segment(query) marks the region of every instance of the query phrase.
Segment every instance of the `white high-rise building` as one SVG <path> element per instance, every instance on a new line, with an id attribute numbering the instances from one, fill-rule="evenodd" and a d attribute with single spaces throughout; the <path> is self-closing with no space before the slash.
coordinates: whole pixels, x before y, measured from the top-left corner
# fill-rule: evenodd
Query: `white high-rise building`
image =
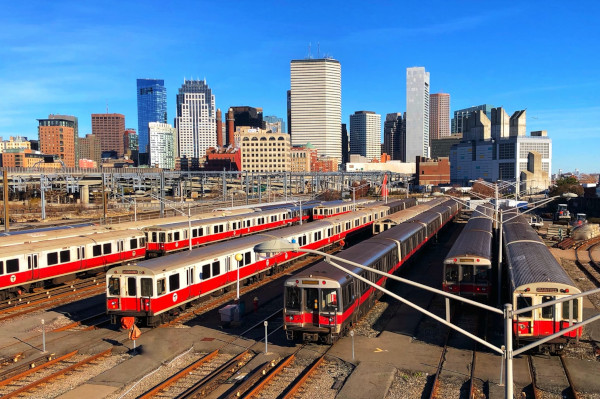
<path id="1" fill-rule="evenodd" d="M 381 155 L 381 115 L 375 113 L 371 111 L 358 111 L 350 116 L 350 153 L 364 156 L 370 160 L 374 158 L 379 159 Z"/>
<path id="2" fill-rule="evenodd" d="M 175 127 L 177 131 L 177 136 L 178 148 L 176 152 L 179 157 L 187 156 L 189 158 L 200 158 L 206 156 L 206 150 L 210 147 L 215 147 L 217 143 L 216 128 L 216 117 L 215 98 L 205 80 L 185 80 L 177 95 L 177 111 L 175 121 Z"/>
<path id="3" fill-rule="evenodd" d="M 149 164 L 153 167 L 158 167 L 164 169 L 175 169 L 175 154 L 177 133 L 176 129 L 169 124 L 157 122 L 148 122 L 149 136 Z"/>
<path id="4" fill-rule="evenodd" d="M 323 155 L 336 158 L 341 162 L 342 155 L 341 140 L 341 67 L 340 62 L 331 58 L 315 59 L 291 60 L 291 87 L 290 102 L 291 136 L 293 145 L 305 145 L 309 142 L 317 148 L 319 155 Z"/>
<path id="5" fill-rule="evenodd" d="M 414 162 L 417 156 L 429 157 L 429 127 L 430 73 L 426 72 L 424 67 L 415 67 L 411 68 L 407 68 L 406 75 L 406 162 Z"/>

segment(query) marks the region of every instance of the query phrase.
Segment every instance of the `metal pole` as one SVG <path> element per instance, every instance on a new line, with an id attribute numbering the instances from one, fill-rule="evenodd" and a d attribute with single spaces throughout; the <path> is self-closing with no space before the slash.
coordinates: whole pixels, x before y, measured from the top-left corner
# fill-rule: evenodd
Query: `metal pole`
<path id="1" fill-rule="evenodd" d="M 355 354 L 354 337 L 354 332 L 352 329 L 350 332 L 350 335 L 352 339 L 352 359 L 354 362 L 355 358 Z"/>
<path id="2" fill-rule="evenodd" d="M 240 261 L 238 261 L 237 274 L 237 282 L 236 299 L 238 299 L 239 301 L 240 295 Z"/>
<path id="3" fill-rule="evenodd" d="M 505 390 L 505 399 L 513 399 L 513 366 L 512 359 L 513 355 L 512 350 L 512 304 L 506 303 L 504 306 L 505 332 L 505 359 L 506 363 L 505 370 L 505 379 L 506 383 Z"/>
<path id="4" fill-rule="evenodd" d="M 498 243 L 499 247 L 498 252 L 497 279 L 498 277 L 497 290 L 498 290 L 497 295 L 497 304 L 500 305 L 501 303 L 501 295 L 502 289 L 501 291 L 502 275 L 502 252 L 503 250 L 502 245 L 503 223 L 502 219 L 503 214 L 501 209 L 499 214 L 500 218 L 499 222 L 498 239 Z"/>
<path id="5" fill-rule="evenodd" d="M 160 192 L 158 196 L 160 201 L 159 200 L 160 206 L 160 217 L 163 218 L 164 216 L 164 201 L 163 203 L 164 195 L 164 172 L 161 171 L 160 176 Z"/>
<path id="6" fill-rule="evenodd" d="M 268 321 L 264 321 L 265 333 L 265 354 L 269 353 L 268 352 Z"/>
<path id="7" fill-rule="evenodd" d="M 135 197 L 134 199 L 134 221 L 138 222 L 137 221 L 137 202 Z"/>
<path id="8" fill-rule="evenodd" d="M 41 216 L 42 220 L 46 220 L 45 201 L 45 178 L 43 174 L 42 173 L 40 180 L 40 189 L 41 209 Z"/>
<path id="9" fill-rule="evenodd" d="M 495 228 L 498 229 L 498 189 L 498 185 L 496 182 L 495 187 L 495 221 L 494 219 Z"/>
<path id="10" fill-rule="evenodd" d="M 448 322 L 452 321 L 450 319 L 450 298 L 446 297 L 445 299 L 446 311 L 446 321 Z"/>
<path id="11" fill-rule="evenodd" d="M 45 320 L 43 319 L 41 319 L 43 340 L 43 353 L 46 353 L 46 347 L 45 330 Z"/>
<path id="12" fill-rule="evenodd" d="M 192 251 L 192 236 L 191 217 L 191 209 L 189 205 L 188 206 L 188 224 L 189 232 L 188 230 L 189 246 L 189 251 Z"/>
<path id="13" fill-rule="evenodd" d="M 299 224 L 302 225 L 303 221 L 302 204 L 302 200 L 300 200 L 299 203 L 300 216 L 300 220 Z"/>
<path id="14" fill-rule="evenodd" d="M 9 217 L 9 204 L 8 181 L 8 174 L 6 170 L 4 170 L 3 173 L 3 185 L 4 207 L 4 228 L 5 232 L 9 232 L 9 226 L 10 222 Z"/>

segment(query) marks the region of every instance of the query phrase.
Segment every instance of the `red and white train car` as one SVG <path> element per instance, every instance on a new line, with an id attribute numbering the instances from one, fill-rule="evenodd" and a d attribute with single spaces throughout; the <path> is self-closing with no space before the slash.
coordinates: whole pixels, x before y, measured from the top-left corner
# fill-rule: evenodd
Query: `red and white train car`
<path id="1" fill-rule="evenodd" d="M 318 220 L 327 218 L 347 213 L 352 211 L 356 209 L 360 209 L 366 205 L 375 202 L 375 200 L 369 199 L 361 199 L 354 201 L 347 201 L 343 200 L 335 201 L 331 201 L 320 205 L 313 208 L 313 220 Z"/>
<path id="2" fill-rule="evenodd" d="M 138 265 L 130 265 L 114 268 L 107 274 L 107 313 L 111 315 L 113 322 L 122 317 L 135 317 L 151 327 L 169 319 L 188 304 L 202 296 L 234 288 L 237 282 L 238 267 L 240 281 L 263 277 L 265 274 L 280 270 L 281 266 L 296 257 L 304 255 L 300 253 L 283 253 L 268 259 L 259 257 L 253 252 L 253 247 L 263 242 L 279 238 L 290 240 L 294 239 L 303 247 L 314 249 L 322 249 L 341 241 L 350 234 L 367 228 L 387 210 L 382 207 L 376 207 L 306 224 L 289 227 L 272 232 L 267 235 L 259 234 L 240 238 L 203 247 L 193 251 L 174 254 L 164 258 L 151 259 Z M 243 258 L 239 263 L 235 260 L 236 254 L 240 254 Z"/>
<path id="3" fill-rule="evenodd" d="M 503 233 L 506 262 L 510 287 L 511 302 L 515 311 L 532 306 L 539 305 L 569 296 L 581 292 L 573 282 L 528 222 L 524 215 L 512 219 L 513 214 L 505 217 L 509 222 L 503 224 Z M 532 310 L 518 315 L 513 318 L 513 332 L 517 345 L 528 344 L 533 341 L 553 334 L 575 323 L 582 321 L 583 313 L 583 298 L 576 299 L 546 306 Z M 548 349 L 552 352 L 556 352 L 562 349 L 570 340 L 581 336 L 583 328 L 578 328 L 542 345 L 540 349 Z"/>
<path id="4" fill-rule="evenodd" d="M 145 244 L 145 237 L 143 233 L 135 230 L 127 230 L 58 239 L 7 247 L 0 252 L 0 298 L 6 298 L 26 292 L 32 288 L 63 282 L 83 273 L 94 273 L 107 268 L 112 265 L 143 259 L 146 253 Z"/>

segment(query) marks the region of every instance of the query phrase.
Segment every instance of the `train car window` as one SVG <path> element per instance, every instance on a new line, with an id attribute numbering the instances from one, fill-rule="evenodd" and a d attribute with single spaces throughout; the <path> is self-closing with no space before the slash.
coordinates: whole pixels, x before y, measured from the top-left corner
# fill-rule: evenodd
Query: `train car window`
<path id="1" fill-rule="evenodd" d="M 153 295 L 153 291 L 152 278 L 141 278 L 140 283 L 141 281 L 141 296 L 144 297 L 152 297 Z"/>
<path id="2" fill-rule="evenodd" d="M 136 278 L 134 277 L 128 277 L 127 280 L 127 295 L 130 296 L 137 296 L 136 289 Z"/>
<path id="3" fill-rule="evenodd" d="M 173 238 L 172 235 L 173 237 L 172 233 L 168 233 L 167 236 L 167 242 L 173 242 Z"/>
<path id="4" fill-rule="evenodd" d="M 145 243 L 146 239 L 145 237 L 142 237 L 138 240 L 140 240 L 140 247 L 145 247 Z"/>
<path id="5" fill-rule="evenodd" d="M 19 272 L 19 260 L 17 259 L 11 259 L 6 261 L 6 269 L 7 273 L 14 273 Z"/>
<path id="6" fill-rule="evenodd" d="M 174 274 L 170 276 L 169 277 L 169 291 L 172 292 L 178 290 L 180 287 L 180 281 L 179 274 Z"/>
<path id="7" fill-rule="evenodd" d="M 60 263 L 65 263 L 70 261 L 70 250 L 62 250 L 64 251 L 60 251 Z"/>
<path id="8" fill-rule="evenodd" d="M 92 249 L 93 251 L 93 255 L 94 257 L 101 256 L 102 254 L 101 249 L 101 245 L 94 245 Z"/>
<path id="9" fill-rule="evenodd" d="M 483 283 L 487 283 L 490 279 L 490 270 L 488 267 L 484 266 L 476 266 L 475 269 L 475 282 L 480 284 Z"/>
<path id="10" fill-rule="evenodd" d="M 555 305 L 551 305 L 546 307 L 541 308 L 541 318 L 548 319 L 553 319 L 554 315 Z M 543 296 L 542 299 L 542 304 L 552 301 L 556 299 L 554 296 Z"/>
<path id="11" fill-rule="evenodd" d="M 318 310 L 318 292 L 319 290 L 315 288 L 305 288 L 306 304 L 306 310 L 310 311 L 314 310 Z"/>
<path id="12" fill-rule="evenodd" d="M 333 235 L 332 232 L 332 228 L 328 228 L 327 232 L 327 236 L 330 237 Z"/>
<path id="13" fill-rule="evenodd" d="M 356 219 L 354 223 L 355 227 L 358 227 L 360 223 L 360 219 Z"/>
<path id="14" fill-rule="evenodd" d="M 0 261 L 0 275 L 3 275 L 4 273 L 4 262 L 2 261 Z"/>
<path id="15" fill-rule="evenodd" d="M 566 301 L 567 302 L 562 302 L 562 318 L 568 320 L 569 318 L 569 304 L 572 303 L 573 305 L 572 315 L 573 319 L 577 320 L 579 317 L 578 312 L 579 308 L 578 305 L 579 301 L 577 298 L 576 300 Z"/>
<path id="16" fill-rule="evenodd" d="M 203 228 L 200 228 L 199 231 L 199 236 L 202 237 L 203 235 Z"/>
<path id="17" fill-rule="evenodd" d="M 108 289 L 109 295 L 118 296 L 120 295 L 120 279 L 117 277 L 111 277 L 110 279 L 109 277 Z"/>
<path id="18" fill-rule="evenodd" d="M 526 296 L 518 296 L 517 299 L 517 309 L 521 309 L 526 308 L 532 306 L 532 297 Z M 518 316 L 526 318 L 531 318 L 532 316 L 532 311 L 522 313 Z"/>
<path id="19" fill-rule="evenodd" d="M 112 247 L 111 243 L 107 243 L 103 244 L 103 253 L 104 255 L 113 253 L 112 252 Z"/>
<path id="20" fill-rule="evenodd" d="M 246 252 L 244 258 L 245 258 L 244 260 L 244 264 L 246 265 L 251 264 L 251 252 Z"/>
<path id="21" fill-rule="evenodd" d="M 237 228 L 237 224 L 236 222 L 232 222 L 232 230 L 236 230 Z"/>
<path id="22" fill-rule="evenodd" d="M 458 282 L 458 265 L 451 264 L 447 265 L 446 264 L 445 276 L 445 280 L 449 282 Z"/>
<path id="23" fill-rule="evenodd" d="M 165 293 L 166 291 L 166 279 L 164 278 L 157 280 L 157 296 L 159 296 Z"/>
<path id="24" fill-rule="evenodd" d="M 192 238 L 194 238 L 198 237 L 198 229 L 193 229 L 192 232 Z"/>
<path id="25" fill-rule="evenodd" d="M 159 233 L 159 241 L 157 242 L 161 242 L 164 243 L 165 241 L 166 234 L 164 233 Z"/>
<path id="26" fill-rule="evenodd" d="M 271 216 L 271 222 L 276 222 L 277 220 L 277 216 Z"/>
<path id="27" fill-rule="evenodd" d="M 157 242 L 157 234 L 156 232 L 152 232 L 151 237 L 151 241 L 153 242 Z"/>
<path id="28" fill-rule="evenodd" d="M 321 289 L 321 310 L 330 311 L 336 311 L 339 305 L 338 302 L 338 291 L 335 289 Z"/>
<path id="29" fill-rule="evenodd" d="M 131 250 L 139 248 L 138 247 L 138 243 L 137 239 L 133 238 L 135 239 L 130 239 L 130 248 Z"/>
<path id="30" fill-rule="evenodd" d="M 461 281 L 464 282 L 473 282 L 473 266 L 467 265 L 463 265 L 461 266 L 462 276 Z"/>
<path id="31" fill-rule="evenodd" d="M 218 261 L 212 263 L 212 276 L 218 276 L 220 273 L 220 262 Z"/>
<path id="32" fill-rule="evenodd" d="M 202 271 L 201 278 L 204 280 L 208 279 L 211 277 L 210 272 L 210 265 L 208 264 L 202 266 Z"/>
<path id="33" fill-rule="evenodd" d="M 49 266 L 53 265 L 58 264 L 58 254 L 57 252 L 47 253 L 47 265 Z"/>
<path id="34" fill-rule="evenodd" d="M 285 305 L 287 310 L 291 310 L 298 311 L 301 309 L 301 299 L 300 297 L 301 293 L 300 288 L 294 286 L 290 287 L 288 286 L 285 290 Z"/>
<path id="35" fill-rule="evenodd" d="M 180 232 L 175 232 L 174 235 L 174 241 L 179 241 L 181 239 L 180 236 Z"/>

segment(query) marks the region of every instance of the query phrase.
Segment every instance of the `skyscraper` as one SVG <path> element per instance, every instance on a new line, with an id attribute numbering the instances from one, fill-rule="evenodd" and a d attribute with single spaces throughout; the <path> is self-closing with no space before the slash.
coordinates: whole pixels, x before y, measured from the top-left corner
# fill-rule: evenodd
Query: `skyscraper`
<path id="1" fill-rule="evenodd" d="M 381 155 L 381 116 L 371 111 L 357 111 L 350 116 L 350 140 L 351 154 L 366 156 L 369 160 L 374 158 L 379 159 Z"/>
<path id="2" fill-rule="evenodd" d="M 138 120 L 138 135 L 139 147 L 138 149 L 140 153 L 146 153 L 149 139 L 149 132 L 148 123 L 153 122 L 167 123 L 167 100 L 166 89 L 164 85 L 164 80 L 160 79 L 137 79 L 137 98 Z"/>
<path id="3" fill-rule="evenodd" d="M 79 139 L 79 159 L 85 159 L 92 160 L 100 164 L 101 162 L 101 155 L 100 144 L 97 137 L 92 134 L 87 134 L 86 136 Z"/>
<path id="4" fill-rule="evenodd" d="M 176 130 L 169 124 L 154 122 L 149 122 L 149 162 L 151 166 L 166 169 L 175 169 L 175 144 Z"/>
<path id="5" fill-rule="evenodd" d="M 115 151 L 118 157 L 122 157 L 124 154 L 124 143 L 125 121 L 125 115 L 114 113 L 111 114 L 107 113 L 105 114 L 92 114 L 92 132 L 97 138 L 100 144 L 101 152 L 108 151 Z"/>
<path id="6" fill-rule="evenodd" d="M 430 140 L 438 139 L 448 137 L 450 136 L 450 125 L 449 121 L 450 105 L 450 95 L 446 93 L 436 93 L 430 95 L 430 102 L 429 133 Z"/>
<path id="7" fill-rule="evenodd" d="M 384 151 L 390 156 L 392 160 L 398 160 L 406 163 L 406 154 L 405 125 L 405 121 L 402 116 L 402 113 L 388 113 L 384 123 Z"/>
<path id="8" fill-rule="evenodd" d="M 216 146 L 216 117 L 215 98 L 205 80 L 185 80 L 177 95 L 177 114 L 175 120 L 175 127 L 177 130 L 177 138 L 178 148 L 176 156 L 181 157 L 186 156 L 189 158 L 200 158 L 205 156 L 207 148 Z"/>
<path id="9" fill-rule="evenodd" d="M 406 162 L 414 162 L 417 156 L 429 157 L 429 101 L 430 73 L 426 72 L 424 67 L 407 68 L 406 76 Z"/>
<path id="10" fill-rule="evenodd" d="M 342 164 L 345 164 L 349 162 L 350 148 L 349 143 L 349 139 L 348 135 L 347 126 L 344 122 L 342 125 L 341 123 L 341 129 L 342 157 Z"/>
<path id="11" fill-rule="evenodd" d="M 66 167 L 75 167 L 75 143 L 74 124 L 73 120 L 54 118 L 50 119 L 38 119 L 39 125 L 38 127 L 40 151 L 45 154 L 58 156 L 62 161 Z"/>
<path id="12" fill-rule="evenodd" d="M 291 60 L 291 82 L 290 109 L 292 145 L 303 145 L 310 142 L 317 148 L 319 155 L 323 155 L 337 158 L 339 163 L 342 157 L 340 128 L 341 122 L 341 67 L 340 62 L 331 58 Z"/>
<path id="13" fill-rule="evenodd" d="M 74 116 L 70 115 L 50 114 L 48 118 L 49 119 L 61 119 L 71 121 L 73 122 L 74 133 L 75 151 L 75 165 L 79 164 L 78 163 L 79 155 L 79 147 L 78 143 L 79 139 L 78 132 L 78 118 Z"/>

